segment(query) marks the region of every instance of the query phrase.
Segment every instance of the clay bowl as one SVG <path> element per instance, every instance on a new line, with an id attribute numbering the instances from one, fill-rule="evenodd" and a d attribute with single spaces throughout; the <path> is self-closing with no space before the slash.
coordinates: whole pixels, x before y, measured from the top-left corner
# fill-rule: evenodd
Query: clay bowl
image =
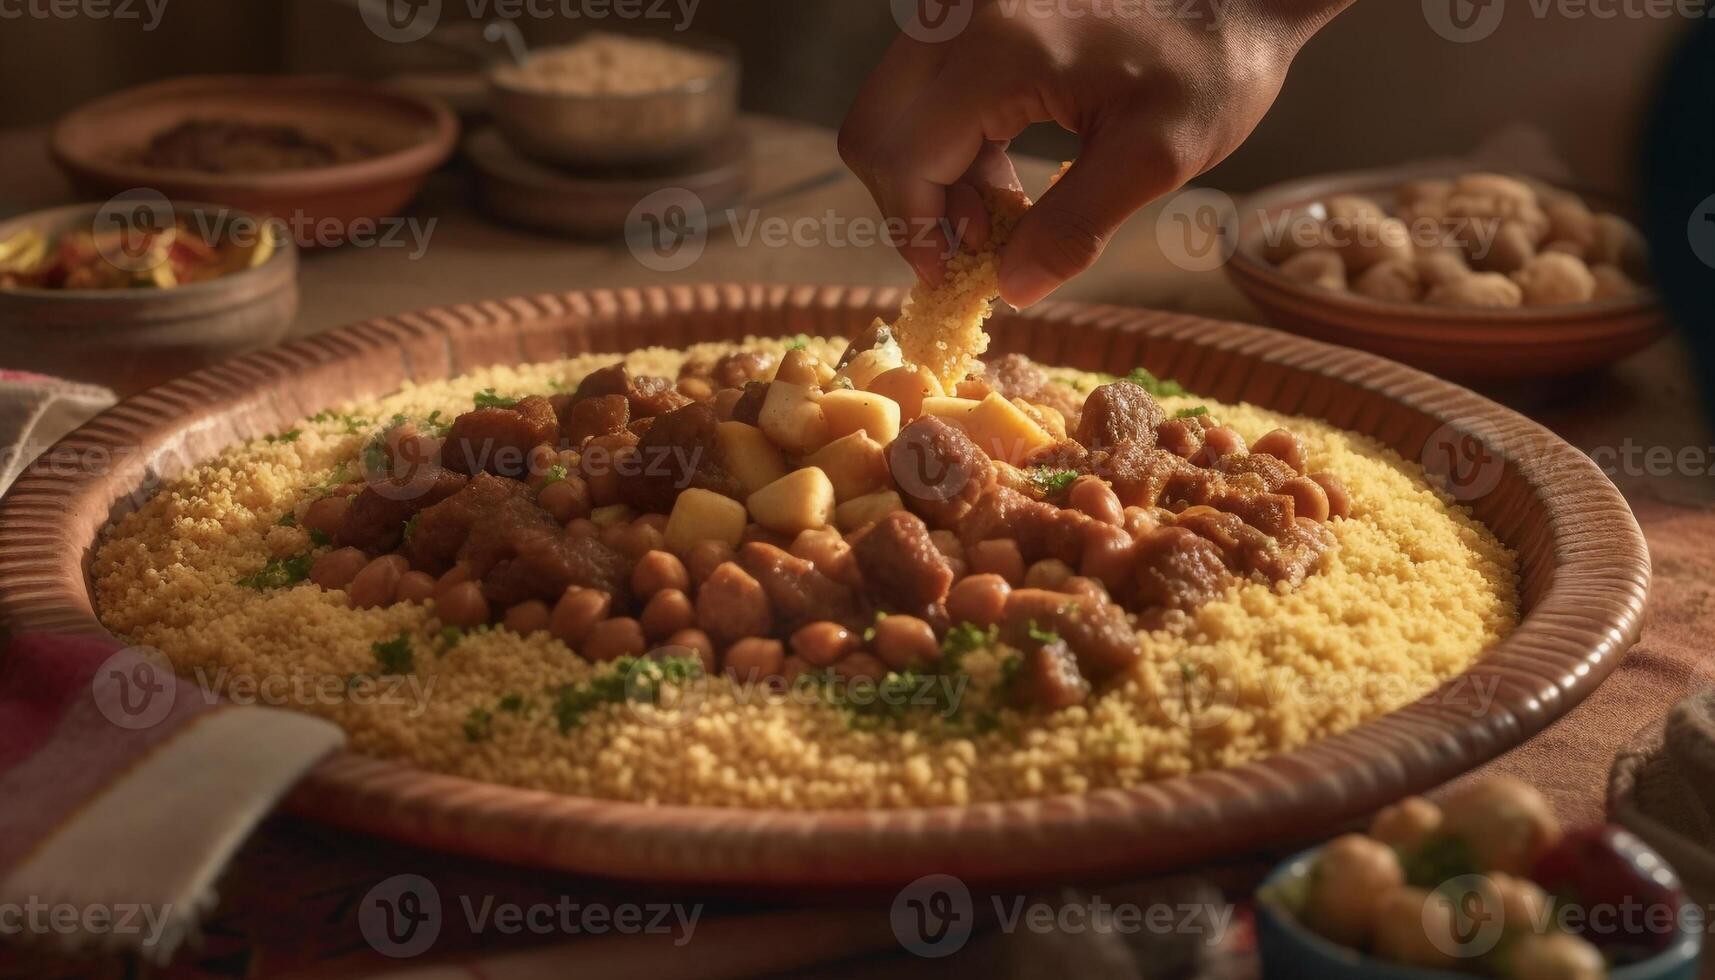
<path id="1" fill-rule="evenodd" d="M 352 238 L 375 235 L 377 220 L 398 215 L 418 193 L 429 174 L 452 154 L 458 127 L 452 112 L 436 101 L 372 83 L 329 77 L 278 77 L 235 75 L 186 77 L 141 86 L 87 104 L 62 117 L 53 130 L 50 147 L 53 158 L 81 190 L 92 196 L 109 196 L 145 187 L 173 200 L 210 201 L 286 220 L 301 247 L 334 246 Z M 378 155 L 332 166 L 264 173 L 220 173 L 148 167 L 126 159 L 156 135 L 193 118 L 292 126 L 309 135 L 361 138 Z"/>
<path id="2" fill-rule="evenodd" d="M 261 265 L 212 280 L 165 289 L 94 290 L 0 289 L 0 365 L 103 385 L 124 396 L 152 387 L 194 369 L 280 342 L 299 308 L 297 248 L 279 237 L 273 254 Z M 32 213 L 0 222 L 0 241 L 27 228 L 49 235 L 74 228 L 89 229 L 112 214 L 107 205 L 78 204 Z M 261 218 L 212 205 L 180 204 L 171 209 L 197 227 L 232 228 L 234 235 L 261 233 Z"/>
<path id="3" fill-rule="evenodd" d="M 1276 185 L 1254 194 L 1241 205 L 1235 253 L 1225 267 L 1230 280 L 1278 327 L 1302 335 L 1373 352 L 1443 376 L 1468 381 L 1521 381 L 1566 377 L 1598 370 L 1653 343 L 1668 331 L 1664 310 L 1654 293 L 1570 307 L 1499 310 L 1463 309 L 1383 302 L 1355 294 L 1328 291 L 1286 277 L 1262 256 L 1268 227 L 1338 193 L 1369 195 L 1392 213 L 1395 188 L 1409 180 L 1450 177 L 1481 167 L 1441 163 L 1320 176 Z M 1630 208 L 1597 194 L 1575 189 L 1594 209 L 1631 217 Z"/>
<path id="4" fill-rule="evenodd" d="M 347 752 L 325 761 L 289 798 L 292 810 L 342 827 L 463 854 L 638 882 L 800 892 L 895 886 L 931 872 L 954 873 L 972 884 L 1114 877 L 1180 867 L 1314 837 L 1406 794 L 1426 790 L 1518 744 L 1568 710 L 1605 678 L 1637 636 L 1651 572 L 1645 542 L 1624 500 L 1589 459 L 1530 420 L 1457 386 L 1379 358 L 1255 327 L 1133 309 L 1052 303 L 991 321 L 994 346 L 1052 363 L 1113 371 L 1142 366 L 1211 397 L 1315 416 L 1379 439 L 1412 459 L 1476 461 L 1456 472 L 1453 485 L 1481 519 L 1521 554 L 1525 622 L 1469 671 L 1495 696 L 1487 711 L 1473 710 L 1469 675 L 1432 697 L 1333 738 L 1236 768 L 1085 795 L 962 807 L 812 813 L 639 805 L 550 794 L 470 781 Z M 93 612 L 84 569 L 96 534 L 156 475 L 168 479 L 233 442 L 270 433 L 337 401 L 391 392 L 407 380 L 436 381 L 482 366 L 763 334 L 853 334 L 900 305 L 899 290 L 774 285 L 714 285 L 606 290 L 517 298 L 372 320 L 207 369 L 131 399 L 77 431 L 47 455 L 58 460 L 113 459 L 111 467 L 31 469 L 0 505 L 0 614 L 15 630 L 103 633 Z M 99 451 L 141 445 L 143 453 Z"/>

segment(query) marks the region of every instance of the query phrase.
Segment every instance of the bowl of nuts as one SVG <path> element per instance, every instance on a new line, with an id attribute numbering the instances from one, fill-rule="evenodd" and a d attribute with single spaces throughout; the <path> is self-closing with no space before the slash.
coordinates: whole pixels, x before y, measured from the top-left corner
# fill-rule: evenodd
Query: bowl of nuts
<path id="1" fill-rule="evenodd" d="M 1475 381 L 1524 380 L 1572 376 L 1596 370 L 1647 346 L 1666 333 L 1665 313 L 1649 284 L 1647 247 L 1622 204 L 1593 193 L 1575 191 L 1529 177 L 1483 172 L 1442 164 L 1316 177 L 1280 185 L 1254 195 L 1242 210 L 1229 276 L 1275 325 L 1301 334 L 1371 351 L 1446 376 Z"/>

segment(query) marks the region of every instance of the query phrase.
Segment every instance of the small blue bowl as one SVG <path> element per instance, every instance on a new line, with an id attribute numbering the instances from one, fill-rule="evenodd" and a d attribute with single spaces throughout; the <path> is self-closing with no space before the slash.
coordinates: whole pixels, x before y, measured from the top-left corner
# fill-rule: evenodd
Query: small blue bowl
<path id="1" fill-rule="evenodd" d="M 1256 904 L 1256 929 L 1265 980 L 1304 978 L 1311 980 L 1469 980 L 1477 974 L 1405 966 L 1378 959 L 1326 939 L 1299 923 L 1292 913 L 1267 896 L 1288 883 L 1299 881 L 1308 876 L 1320 848 L 1303 851 L 1279 865 L 1262 884 Z M 1615 969 L 1609 973 L 1610 980 L 1696 980 L 1702 940 L 1701 913 L 1689 904 L 1680 914 L 1680 937 L 1671 947 L 1649 959 Z"/>

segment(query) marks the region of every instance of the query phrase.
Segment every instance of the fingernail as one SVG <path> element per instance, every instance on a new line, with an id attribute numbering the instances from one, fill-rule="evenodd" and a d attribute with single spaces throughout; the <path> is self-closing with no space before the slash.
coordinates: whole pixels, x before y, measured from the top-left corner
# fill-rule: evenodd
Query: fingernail
<path id="1" fill-rule="evenodd" d="M 1054 291 L 1060 284 L 1039 266 L 1024 264 L 1003 270 L 1000 284 L 1002 297 L 1009 303 L 1021 309 L 1035 305 Z"/>

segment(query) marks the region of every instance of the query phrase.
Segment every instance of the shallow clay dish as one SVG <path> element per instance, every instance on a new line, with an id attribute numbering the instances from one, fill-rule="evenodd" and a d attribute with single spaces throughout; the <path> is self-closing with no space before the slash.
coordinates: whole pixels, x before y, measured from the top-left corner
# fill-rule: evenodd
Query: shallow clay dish
<path id="1" fill-rule="evenodd" d="M 809 813 L 644 805 L 556 795 L 470 781 L 347 753 L 326 761 L 293 794 L 292 809 L 341 826 L 448 851 L 635 881 L 808 890 L 897 885 L 930 872 L 955 873 L 971 883 L 1118 876 L 1182 866 L 1315 836 L 1406 794 L 1433 786 L 1516 745 L 1569 709 L 1610 672 L 1637 635 L 1650 577 L 1646 543 L 1622 497 L 1587 458 L 1531 421 L 1461 388 L 1378 358 L 1253 327 L 1141 310 L 1054 303 L 991 322 L 995 349 L 1080 368 L 1124 371 L 1140 365 L 1206 396 L 1314 416 L 1374 437 L 1412 458 L 1440 459 L 1448 449 L 1478 463 L 1458 470 L 1455 483 L 1480 518 L 1520 554 L 1526 619 L 1453 686 L 1479 679 L 1495 700 L 1480 714 L 1450 690 L 1339 736 L 1241 767 L 1091 794 L 962 807 Z M 902 293 L 892 289 L 726 285 L 589 291 L 444 308 L 369 321 L 208 369 L 127 401 L 69 436 L 55 457 L 117 460 L 108 471 L 31 470 L 0 505 L 0 614 L 14 630 L 103 633 L 91 607 L 84 566 L 97 534 L 153 475 L 168 479 L 235 442 L 273 432 L 334 402 L 389 393 L 408 380 L 435 382 L 481 366 L 762 334 L 851 334 L 898 309 Z M 146 453 L 94 452 L 139 445 Z"/>
<path id="2" fill-rule="evenodd" d="M 291 242 L 278 240 L 274 252 L 261 265 L 210 280 L 163 289 L 143 288 L 118 290 L 0 289 L 0 367 L 29 370 L 110 387 L 122 396 L 152 387 L 195 368 L 280 342 L 298 310 L 297 249 Z M 105 206 L 77 204 L 31 213 L 0 222 L 0 241 L 29 228 L 51 236 L 63 231 L 92 229 L 104 216 Z M 193 223 L 217 229 L 228 226 L 254 232 L 262 227 L 259 218 L 212 205 L 178 204 L 173 211 Z"/>
<path id="3" fill-rule="evenodd" d="M 1447 377 L 1475 381 L 1524 380 L 1563 377 L 1598 370 L 1651 344 L 1667 332 L 1666 316 L 1655 294 L 1648 292 L 1629 298 L 1573 306 L 1499 310 L 1465 309 L 1377 301 L 1357 294 L 1333 292 L 1293 280 L 1278 270 L 1261 255 L 1266 231 L 1284 217 L 1337 194 L 1354 193 L 1370 196 L 1392 213 L 1394 189 L 1409 180 L 1449 177 L 1481 168 L 1440 163 L 1320 176 L 1274 185 L 1248 198 L 1240 207 L 1235 254 L 1225 266 L 1229 277 L 1276 326 L 1302 335 L 1367 350 Z M 1568 187 L 1596 209 L 1629 217 L 1629 209 L 1600 195 Z"/>
<path id="4" fill-rule="evenodd" d="M 458 127 L 452 112 L 437 101 L 381 85 L 333 77 L 281 77 L 234 75 L 185 77 L 141 86 L 87 104 L 62 117 L 53 130 L 50 149 L 56 162 L 86 194 L 103 197 L 148 187 L 173 200 L 209 201 L 289 220 L 300 246 L 336 245 L 359 233 L 372 234 L 374 220 L 399 215 L 420 190 L 428 175 L 452 154 Z M 215 120 L 292 126 L 313 137 L 358 138 L 377 151 L 376 155 L 331 166 L 266 173 L 219 173 L 150 167 L 126 160 L 153 137 L 188 120 Z"/>

